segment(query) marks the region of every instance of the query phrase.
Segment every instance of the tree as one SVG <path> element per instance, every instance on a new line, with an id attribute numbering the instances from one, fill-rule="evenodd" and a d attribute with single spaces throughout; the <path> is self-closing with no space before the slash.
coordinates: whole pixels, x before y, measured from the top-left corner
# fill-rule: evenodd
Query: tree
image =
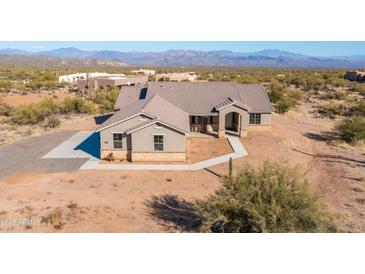
<path id="1" fill-rule="evenodd" d="M 196 213 L 202 220 L 201 230 L 205 232 L 331 232 L 336 231 L 336 227 L 331 216 L 327 212 L 319 203 L 317 195 L 310 190 L 307 181 L 303 179 L 297 168 L 291 168 L 285 163 L 276 163 L 264 162 L 260 167 L 256 168 L 249 165 L 244 166 L 235 177 L 226 177 L 222 188 L 205 200 L 196 202 Z"/>

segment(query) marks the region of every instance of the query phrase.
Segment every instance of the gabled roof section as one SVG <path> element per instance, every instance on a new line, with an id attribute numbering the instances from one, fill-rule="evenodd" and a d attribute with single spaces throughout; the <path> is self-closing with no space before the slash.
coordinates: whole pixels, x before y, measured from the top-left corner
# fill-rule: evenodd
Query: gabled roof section
<path id="1" fill-rule="evenodd" d="M 251 84 L 238 84 L 231 82 L 149 82 L 148 87 L 143 88 L 139 87 L 122 87 L 115 108 L 120 109 L 134 101 L 145 100 L 139 98 L 149 98 L 156 94 L 163 98 L 172 104 L 191 115 L 209 115 L 214 111 L 213 107 L 229 97 L 234 100 L 251 108 L 250 112 L 255 112 L 272 113 L 271 103 L 268 98 L 265 90 L 261 85 Z"/>
<path id="2" fill-rule="evenodd" d="M 146 100 L 142 100 L 144 101 L 136 101 L 128 105 L 123 107 L 112 115 L 112 116 L 102 123 L 97 129 L 97 131 L 100 131 L 106 128 L 123 121 L 140 113 L 141 112 L 141 108 L 146 104 Z M 153 118 L 155 117 L 150 117 Z"/>
<path id="3" fill-rule="evenodd" d="M 226 97 L 220 102 L 214 106 L 214 109 L 218 111 L 229 106 L 230 106 L 234 105 L 242 108 L 246 110 L 250 110 L 250 107 L 245 104 L 242 103 L 237 100 L 234 99 L 230 97 Z"/>
<path id="4" fill-rule="evenodd" d="M 128 134 L 132 132 L 136 131 L 140 129 L 156 122 L 158 120 L 156 119 L 151 119 L 153 120 L 146 121 L 137 125 L 126 130 L 127 135 Z"/>
<path id="5" fill-rule="evenodd" d="M 167 124 L 172 126 L 185 132 L 190 132 L 189 115 L 187 112 L 181 109 L 155 93 L 145 105 L 142 109 L 142 113 L 146 113 L 155 117 L 160 121 Z"/>
<path id="6" fill-rule="evenodd" d="M 187 131 L 177 128 L 169 124 L 163 122 L 157 119 L 152 119 L 154 120 L 147 121 L 138 125 L 127 130 L 126 131 L 127 134 L 129 134 L 142 129 L 148 126 L 153 124 L 157 124 L 157 123 L 173 129 L 180 132 L 185 133 L 183 134 L 188 133 Z"/>
<path id="7" fill-rule="evenodd" d="M 161 122 L 172 127 L 184 132 L 190 132 L 189 118 L 189 114 L 163 98 L 156 94 L 156 95 L 143 100 L 135 101 L 128 105 L 124 106 L 112 116 L 103 123 L 96 131 L 100 131 L 104 129 L 119 123 L 125 120 L 140 114 L 145 115 L 153 119 Z M 145 124 L 147 122 L 137 125 Z M 146 121 L 150 123 L 152 121 Z"/>

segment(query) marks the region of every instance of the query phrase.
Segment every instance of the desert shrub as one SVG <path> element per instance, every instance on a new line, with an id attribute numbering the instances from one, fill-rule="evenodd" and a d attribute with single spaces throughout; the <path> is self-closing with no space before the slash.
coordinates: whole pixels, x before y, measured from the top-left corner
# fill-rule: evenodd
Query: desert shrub
<path id="1" fill-rule="evenodd" d="M 87 114 L 91 114 L 95 112 L 95 105 L 91 102 L 87 101 L 85 98 L 78 96 L 74 97 L 69 97 L 65 99 L 63 103 L 61 108 L 61 112 L 65 114 L 68 113 Z"/>
<path id="2" fill-rule="evenodd" d="M 0 101 L 0 116 L 10 116 L 13 110 L 13 107 L 5 103 L 1 103 Z"/>
<path id="3" fill-rule="evenodd" d="M 285 95 L 281 92 L 283 91 L 276 90 L 272 90 L 268 92 L 268 94 L 269 98 L 272 103 L 276 103 Z"/>
<path id="4" fill-rule="evenodd" d="M 50 117 L 47 119 L 47 123 L 46 126 L 50 128 L 56 128 L 60 126 L 61 122 L 58 118 L 54 117 Z"/>
<path id="5" fill-rule="evenodd" d="M 297 89 L 285 89 L 285 95 L 292 101 L 293 105 L 296 105 L 299 101 L 303 100 L 304 95 L 302 91 Z"/>
<path id="6" fill-rule="evenodd" d="M 20 125 L 34 125 L 44 121 L 45 117 L 40 107 L 36 104 L 31 104 L 27 105 L 23 105 L 16 108 L 12 111 L 11 116 L 9 122 Z"/>
<path id="7" fill-rule="evenodd" d="M 114 110 L 114 106 L 116 101 L 119 94 L 119 90 L 118 88 L 114 88 L 112 89 L 104 90 L 100 90 L 96 91 L 92 98 L 93 102 L 99 105 L 99 109 L 100 113 L 104 113 L 111 112 Z"/>
<path id="8" fill-rule="evenodd" d="M 272 103 L 276 103 L 278 101 L 282 98 L 284 94 L 283 93 L 285 86 L 285 85 L 276 80 L 272 80 L 268 88 L 269 90 L 268 95 Z"/>
<path id="9" fill-rule="evenodd" d="M 57 113 L 60 111 L 60 107 L 57 102 L 50 98 L 46 98 L 38 103 L 33 103 L 28 105 L 24 105 L 17 107 L 12 110 L 10 114 L 10 118 L 9 122 L 20 125 L 32 125 L 37 124 L 45 120 L 45 118 L 49 116 Z"/>
<path id="10" fill-rule="evenodd" d="M 12 87 L 12 83 L 9 81 L 5 81 L 1 80 L 0 83 L 0 89 L 6 90 L 10 90 Z"/>
<path id="11" fill-rule="evenodd" d="M 346 92 L 342 91 L 336 91 L 334 95 L 334 98 L 337 100 L 344 100 L 348 97 L 347 96 Z"/>
<path id="12" fill-rule="evenodd" d="M 349 115 L 352 116 L 364 116 L 365 118 L 365 102 L 361 102 L 356 104 L 355 104 L 350 107 L 349 111 Z"/>
<path id="13" fill-rule="evenodd" d="M 338 91 L 332 92 L 334 91 L 330 91 L 325 93 L 321 95 L 320 95 L 319 99 L 324 100 L 330 100 L 334 99 L 338 100 L 342 100 L 346 99 L 347 95 L 344 91 Z"/>
<path id="14" fill-rule="evenodd" d="M 365 96 L 365 84 L 357 84 L 351 89 L 356 92 L 357 92 L 362 95 Z"/>
<path id="15" fill-rule="evenodd" d="M 329 232 L 336 231 L 336 227 L 333 222 L 332 218 L 322 206 L 319 202 L 317 195 L 310 190 L 307 181 L 302 178 L 297 168 L 292 168 L 284 163 L 276 163 L 264 162 L 264 164 L 257 168 L 247 165 L 240 170 L 237 175 L 231 178 L 227 177 L 224 181 L 223 187 L 214 194 L 205 199 L 196 203 L 196 213 L 202 221 L 201 230 L 205 232 Z"/>
<path id="16" fill-rule="evenodd" d="M 290 110 L 293 106 L 293 102 L 286 97 L 282 97 L 275 105 L 275 109 L 277 113 L 281 114 L 285 113 Z"/>
<path id="17" fill-rule="evenodd" d="M 55 101 L 54 99 L 50 98 L 45 98 L 37 104 L 37 106 L 45 116 L 46 116 L 57 113 L 60 111 L 60 104 Z"/>
<path id="18" fill-rule="evenodd" d="M 321 116 L 328 117 L 332 119 L 334 119 L 336 115 L 344 115 L 348 112 L 347 111 L 346 107 L 342 104 L 336 104 L 331 102 L 329 103 L 325 103 L 317 107 L 317 113 L 321 115 Z"/>
<path id="19" fill-rule="evenodd" d="M 365 117 L 356 116 L 349 118 L 345 119 L 336 125 L 336 130 L 341 139 L 349 143 L 356 144 L 360 141 L 365 139 Z"/>

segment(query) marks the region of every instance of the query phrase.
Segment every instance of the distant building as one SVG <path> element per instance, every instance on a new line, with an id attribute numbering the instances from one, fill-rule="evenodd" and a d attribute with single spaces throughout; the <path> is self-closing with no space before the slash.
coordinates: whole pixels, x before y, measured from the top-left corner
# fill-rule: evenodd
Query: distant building
<path id="1" fill-rule="evenodd" d="M 128 75 L 126 76 L 109 76 L 93 78 L 85 79 L 81 79 L 77 81 L 77 88 L 79 91 L 83 91 L 86 89 L 103 89 L 111 87 L 116 87 L 120 88 L 123 86 L 125 86 L 146 85 L 149 79 L 145 76 L 139 75 Z"/>
<path id="2" fill-rule="evenodd" d="M 363 83 L 365 82 L 365 70 L 363 71 L 347 71 L 345 75 L 345 79 L 352 81 L 355 81 Z"/>
<path id="3" fill-rule="evenodd" d="M 197 80 L 197 74 L 194 72 L 185 72 L 181 73 L 170 73 L 160 74 L 156 74 L 156 81 L 166 81 L 177 82 L 188 81 L 193 82 Z"/>
<path id="4" fill-rule="evenodd" d="M 140 74 L 147 76 L 154 76 L 155 74 L 155 70 L 141 69 L 137 70 L 130 71 L 133 73 L 141 75 Z"/>
<path id="5" fill-rule="evenodd" d="M 120 77 L 126 75 L 124 74 L 112 74 L 104 73 L 95 72 L 91 73 L 78 73 L 66 75 L 63 75 L 59 76 L 59 83 L 63 83 L 76 84 L 78 80 L 85 80 L 100 77 Z"/>

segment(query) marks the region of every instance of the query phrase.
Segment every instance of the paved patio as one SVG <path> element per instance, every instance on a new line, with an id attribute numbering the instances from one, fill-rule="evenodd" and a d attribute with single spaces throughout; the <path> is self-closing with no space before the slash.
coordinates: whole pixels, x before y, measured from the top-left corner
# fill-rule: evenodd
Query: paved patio
<path id="1" fill-rule="evenodd" d="M 100 152 L 99 137 L 97 133 L 86 131 L 80 131 L 42 157 L 43 159 L 70 158 L 90 158 L 79 169 L 121 170 L 199 170 L 229 161 L 230 158 L 235 159 L 243 157 L 248 155 L 246 150 L 238 138 L 233 136 L 227 138 L 232 148 L 233 152 L 228 154 L 191 164 L 182 163 L 180 164 L 141 164 L 135 163 L 121 164 L 113 164 L 101 163 L 100 158 Z"/>

